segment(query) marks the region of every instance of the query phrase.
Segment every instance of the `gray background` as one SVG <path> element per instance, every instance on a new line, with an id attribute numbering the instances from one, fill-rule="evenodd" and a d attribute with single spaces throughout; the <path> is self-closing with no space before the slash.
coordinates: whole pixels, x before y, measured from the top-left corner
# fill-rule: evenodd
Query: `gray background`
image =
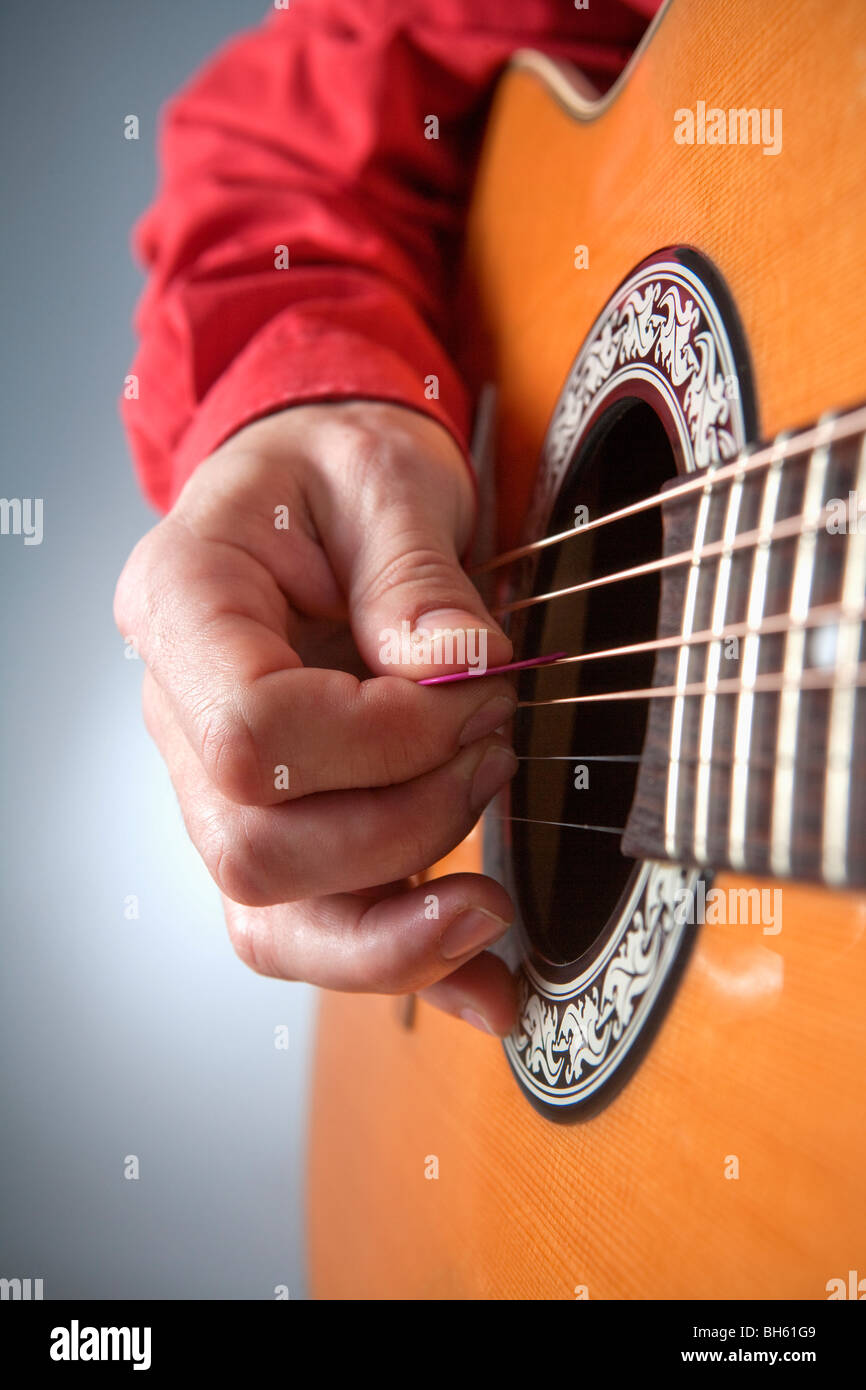
<path id="1" fill-rule="evenodd" d="M 134 349 L 129 318 L 142 281 L 129 252 L 130 227 L 153 193 L 155 120 L 160 104 L 224 38 L 261 20 L 266 0 L 39 0 L 3 0 L 0 16 L 0 133 L 3 172 L 0 497 L 44 497 L 45 533 L 41 547 L 0 535 L 0 867 L 2 1051 L 0 1120 L 0 1277 L 44 1278 L 46 1297 L 273 1298 L 276 1284 L 304 1296 L 303 1153 L 313 995 L 304 987 L 260 979 L 239 964 L 227 940 L 216 891 L 187 840 L 170 782 L 139 717 L 140 662 L 127 660 L 110 612 L 115 579 L 132 545 L 156 519 L 137 491 L 116 404 Z M 139 142 L 123 139 L 123 118 L 133 112 L 142 120 Z M 124 1180 L 124 1158 L 138 1155 L 140 1180 Z M 274 1027 L 289 1027 L 289 1051 L 274 1047 Z M 139 921 L 124 918 L 127 896 L 139 897 Z"/>

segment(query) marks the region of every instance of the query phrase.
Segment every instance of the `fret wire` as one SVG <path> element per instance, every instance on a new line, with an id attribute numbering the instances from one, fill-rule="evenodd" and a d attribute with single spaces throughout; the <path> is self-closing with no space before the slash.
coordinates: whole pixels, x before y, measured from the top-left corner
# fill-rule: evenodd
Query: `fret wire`
<path id="1" fill-rule="evenodd" d="M 706 694 L 707 687 L 703 682 L 689 684 L 682 688 L 675 686 L 620 690 L 596 694 L 535 701 L 518 701 L 518 708 L 534 708 L 546 706 L 617 701 L 632 699 L 674 698 L 679 695 L 696 696 Z M 788 688 L 783 673 L 766 673 L 755 677 L 753 682 L 744 682 L 735 677 L 725 679 L 716 686 L 716 694 L 739 694 L 746 691 L 753 691 L 757 693 L 777 691 Z M 822 668 L 806 668 L 799 682 L 799 689 L 821 689 L 832 688 L 836 682 L 835 673 Z M 859 687 L 866 684 L 866 663 L 860 663 L 853 669 L 857 679 L 840 684 L 840 688 Z"/>
<path id="2" fill-rule="evenodd" d="M 827 737 L 828 763 L 824 789 L 822 867 L 824 878 L 830 884 L 843 885 L 847 877 L 851 778 L 842 773 L 836 763 L 841 752 L 852 747 L 856 728 L 856 690 L 841 680 L 834 683 L 831 695 Z M 842 585 L 842 601 L 863 593 L 866 586 L 866 540 L 857 525 L 848 534 Z M 843 622 L 838 629 L 834 668 L 836 675 L 856 670 L 861 638 L 860 626 Z M 855 487 L 861 497 L 866 489 L 866 441 L 860 449 Z"/>
<path id="3" fill-rule="evenodd" d="M 679 801 L 679 758 L 682 747 L 685 707 L 684 697 L 678 693 L 671 710 L 667 783 L 665 806 L 665 849 L 671 858 L 676 857 Z M 683 610 L 682 629 L 687 634 L 691 632 L 694 624 L 700 575 L 698 556 L 704 544 L 712 500 L 711 484 L 702 494 L 698 507 Z M 676 669 L 676 688 L 678 692 L 686 685 L 690 655 L 688 647 L 679 648 Z"/>
<path id="4" fill-rule="evenodd" d="M 732 543 L 736 535 L 743 490 L 743 476 L 741 472 L 733 481 L 728 495 L 723 532 L 723 538 L 727 543 L 720 556 L 715 579 L 711 620 L 711 626 L 714 636 L 707 649 L 705 673 L 706 682 L 710 688 L 703 700 L 698 738 L 700 751 L 695 796 L 693 827 L 694 857 L 702 863 L 707 857 L 710 807 L 711 759 L 715 728 L 716 700 L 715 689 L 719 679 L 724 629 L 732 569 Z"/>
<path id="5" fill-rule="evenodd" d="M 495 607 L 491 611 L 494 616 L 502 616 L 563 597 L 589 591 L 615 583 L 621 583 L 650 574 L 720 555 L 725 547 L 724 540 L 709 543 L 697 550 L 681 551 L 672 556 L 667 556 L 608 575 L 600 576 L 563 589 L 529 597 Z M 730 549 L 740 550 L 750 546 L 757 552 L 774 540 L 798 537 L 807 529 L 817 529 L 831 516 L 829 503 L 822 511 L 818 519 L 804 526 L 802 515 L 788 517 L 768 528 L 762 526 L 738 535 Z"/>
<path id="6" fill-rule="evenodd" d="M 734 744 L 735 754 L 732 772 L 729 810 L 728 859 L 734 867 L 745 868 L 749 770 L 749 757 L 753 728 L 752 721 L 760 646 L 760 640 L 753 631 L 746 636 L 740 669 L 741 689 L 738 693 Z M 770 544 L 769 538 L 756 549 L 752 562 L 747 617 L 752 628 L 758 625 L 763 614 L 769 570 Z M 782 458 L 778 457 L 771 465 L 766 475 L 761 505 L 759 530 L 768 538 L 774 527 L 782 480 Z"/>
<path id="7" fill-rule="evenodd" d="M 513 816 L 499 816 L 495 818 L 501 821 L 512 821 L 524 823 L 582 830 L 620 835 L 624 834 L 624 827 L 610 827 L 598 825 L 585 824 L 543 820 L 525 817 Z"/>
<path id="8" fill-rule="evenodd" d="M 793 684 L 781 692 L 777 720 L 776 758 L 770 828 L 770 869 L 776 876 L 787 877 L 791 871 L 794 789 L 794 758 L 798 735 L 800 694 Z M 817 546 L 817 532 L 805 532 L 798 540 L 788 609 L 792 625 L 785 634 L 782 671 L 793 680 L 805 667 L 806 637 L 802 620 L 809 612 Z M 807 518 L 818 514 L 822 506 L 830 455 L 829 442 L 813 451 L 807 466 L 802 511 Z"/>
<path id="9" fill-rule="evenodd" d="M 689 494 L 706 486 L 706 473 L 702 472 L 680 484 L 579 526 L 509 550 L 472 568 L 471 574 L 484 574 L 543 549 L 596 529 Z M 723 482 L 737 475 L 738 471 L 749 472 L 770 465 L 776 457 L 783 459 L 804 455 L 825 442 L 826 429 L 820 424 L 785 439 L 781 445 L 776 441 L 752 453 L 745 452 L 731 464 L 720 466 L 714 477 L 714 483 Z M 833 443 L 866 431 L 866 407 L 862 407 L 835 421 L 829 442 Z"/>

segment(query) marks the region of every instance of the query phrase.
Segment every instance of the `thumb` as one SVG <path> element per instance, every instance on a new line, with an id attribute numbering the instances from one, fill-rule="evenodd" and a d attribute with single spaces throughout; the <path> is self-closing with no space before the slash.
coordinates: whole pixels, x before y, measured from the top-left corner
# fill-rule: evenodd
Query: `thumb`
<path id="1" fill-rule="evenodd" d="M 512 644 L 495 620 L 457 558 L 470 532 L 474 505 L 473 492 L 463 457 L 446 432 L 436 425 L 434 435 L 423 435 L 423 449 L 382 448 L 377 470 L 366 470 L 363 504 L 350 513 L 354 537 L 344 551 L 348 561 L 344 578 L 354 639 L 369 669 L 378 674 L 400 674 L 414 679 L 468 669 L 486 670 L 511 660 Z"/>

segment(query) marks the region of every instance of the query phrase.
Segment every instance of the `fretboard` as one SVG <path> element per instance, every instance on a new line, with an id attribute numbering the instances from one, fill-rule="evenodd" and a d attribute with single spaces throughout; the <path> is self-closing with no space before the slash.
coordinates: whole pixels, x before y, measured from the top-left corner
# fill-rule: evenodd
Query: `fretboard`
<path id="1" fill-rule="evenodd" d="M 622 845 L 626 854 L 844 886 L 866 884 L 866 643 L 866 443 L 860 410 L 709 469 L 697 488 L 681 477 L 671 484 L 663 509 L 665 557 L 686 556 L 663 572 L 658 637 L 678 639 L 658 652 L 637 790 Z"/>

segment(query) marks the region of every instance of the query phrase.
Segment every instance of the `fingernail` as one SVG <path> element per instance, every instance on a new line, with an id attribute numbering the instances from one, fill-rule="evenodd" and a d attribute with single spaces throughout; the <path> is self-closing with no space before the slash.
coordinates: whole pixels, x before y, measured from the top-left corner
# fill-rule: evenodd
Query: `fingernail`
<path id="1" fill-rule="evenodd" d="M 470 801 L 473 811 L 479 813 L 495 794 L 514 774 L 517 769 L 518 761 L 512 750 L 505 745 L 493 745 L 485 753 L 473 777 L 470 795 Z"/>
<path id="2" fill-rule="evenodd" d="M 497 730 L 512 717 L 517 707 L 516 700 L 503 695 L 499 695 L 486 702 L 468 719 L 460 735 L 459 744 L 461 748 Z"/>
<path id="3" fill-rule="evenodd" d="M 492 1031 L 483 1017 L 474 1010 L 467 1008 L 460 1012 L 460 1018 L 474 1027 L 489 1035 L 493 1032 Z"/>
<path id="4" fill-rule="evenodd" d="M 427 612 L 417 618 L 415 627 L 432 633 L 450 632 L 463 635 L 463 640 L 467 648 L 467 665 L 498 665 L 508 661 L 512 650 L 510 641 L 493 619 L 484 618 L 465 611 L 454 609 L 442 609 Z M 454 645 L 460 645 L 457 638 Z"/>
<path id="5" fill-rule="evenodd" d="M 505 636 L 496 621 L 459 609 L 439 609 L 426 612 L 418 617 L 416 626 L 432 630 L 467 628 L 486 631 L 492 635 Z"/>
<path id="6" fill-rule="evenodd" d="M 499 917 L 482 909 L 469 909 L 456 917 L 448 926 L 443 934 L 440 944 L 440 955 L 447 960 L 453 960 L 473 952 L 477 952 L 499 939 L 507 929 L 509 924 Z"/>

